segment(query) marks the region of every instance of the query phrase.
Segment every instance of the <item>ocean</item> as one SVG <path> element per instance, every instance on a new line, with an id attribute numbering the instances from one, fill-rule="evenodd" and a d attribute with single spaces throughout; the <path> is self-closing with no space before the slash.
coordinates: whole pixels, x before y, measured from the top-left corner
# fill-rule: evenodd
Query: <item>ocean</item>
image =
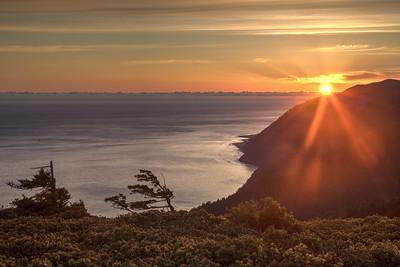
<path id="1" fill-rule="evenodd" d="M 277 94 L 188 94 L 182 93 L 156 94 L 32 94 L 0 94 L 0 205 L 5 205 L 22 193 L 5 185 L 8 181 L 27 178 L 36 172 L 30 168 L 45 165 L 53 159 L 57 185 L 68 188 L 74 200 L 83 200 L 91 214 L 107 216 L 114 216 L 121 213 L 104 202 L 104 198 L 121 192 L 126 193 L 126 185 L 135 183 L 134 175 L 141 169 L 152 170 L 158 177 L 164 177 L 169 188 L 173 190 L 176 196 L 173 202 L 177 209 L 189 209 L 208 201 L 212 201 L 233 194 L 249 177 L 255 168 L 239 162 L 240 152 L 234 144 L 247 135 L 258 133 L 291 107 L 311 97 L 311 95 Z"/>

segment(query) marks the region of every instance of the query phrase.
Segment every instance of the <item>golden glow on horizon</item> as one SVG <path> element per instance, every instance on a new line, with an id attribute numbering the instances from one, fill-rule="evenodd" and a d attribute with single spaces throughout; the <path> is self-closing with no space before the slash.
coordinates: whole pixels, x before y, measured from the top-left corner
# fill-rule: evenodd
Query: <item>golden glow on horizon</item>
<path id="1" fill-rule="evenodd" d="M 400 68 L 397 63 L 400 57 L 400 39 L 393 37 L 400 32 L 399 16 L 400 12 L 400 1 L 371 0 L 360 9 L 358 0 L 339 1 L 291 0 L 283 2 L 268 0 L 228 0 L 200 1 L 196 0 L 130 1 L 123 0 L 105 1 L 62 1 L 40 0 L 38 5 L 28 5 L 28 0 L 15 1 L 0 1 L 0 20 L 9 22 L 0 26 L 0 74 L 1 80 L 0 91 L 69 92 L 131 92 L 222 91 L 232 92 L 251 91 L 278 91 L 283 92 L 306 91 L 316 91 L 319 84 L 334 84 L 336 93 L 356 84 L 375 82 L 389 78 L 400 78 Z M 42 38 L 51 33 L 51 38 Z"/>
<path id="2" fill-rule="evenodd" d="M 329 84 L 321 84 L 320 89 L 320 93 L 324 95 L 331 95 L 333 92 L 332 86 Z"/>

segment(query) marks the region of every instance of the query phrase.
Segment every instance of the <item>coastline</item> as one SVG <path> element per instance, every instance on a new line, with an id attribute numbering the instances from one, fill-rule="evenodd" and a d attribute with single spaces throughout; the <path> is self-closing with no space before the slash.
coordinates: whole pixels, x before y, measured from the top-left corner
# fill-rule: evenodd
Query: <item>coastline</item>
<path id="1" fill-rule="evenodd" d="M 235 142 L 231 144 L 235 146 L 239 149 L 239 151 L 243 153 L 243 148 L 246 143 L 253 137 L 257 135 L 258 134 L 250 134 L 248 135 L 243 135 L 237 136 L 242 139 L 238 142 Z"/>

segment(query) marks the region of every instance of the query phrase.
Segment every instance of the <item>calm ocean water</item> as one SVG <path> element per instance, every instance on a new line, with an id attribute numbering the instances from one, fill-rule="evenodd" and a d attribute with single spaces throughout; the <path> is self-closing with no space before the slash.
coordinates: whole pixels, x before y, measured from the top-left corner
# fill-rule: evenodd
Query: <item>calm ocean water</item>
<path id="1" fill-rule="evenodd" d="M 83 199 L 92 214 L 111 216 L 119 213 L 102 200 L 106 197 L 121 192 L 125 192 L 125 186 L 134 182 L 133 176 L 141 168 L 150 169 L 157 175 L 165 177 L 168 185 L 176 194 L 175 205 L 180 209 L 188 209 L 210 200 L 215 200 L 233 193 L 251 174 L 253 168 L 236 161 L 241 154 L 232 143 L 240 141 L 240 136 L 257 133 L 268 125 L 290 107 L 304 100 L 311 96 L 226 95 L 188 94 L 50 94 L 32 95 L 28 94 L 0 94 L 0 204 L 6 204 L 21 193 L 4 185 L 7 181 L 29 177 L 35 172 L 29 168 L 46 164 L 52 159 L 55 163 L 55 174 L 59 185 L 64 186 L 70 191 L 74 199 Z"/>

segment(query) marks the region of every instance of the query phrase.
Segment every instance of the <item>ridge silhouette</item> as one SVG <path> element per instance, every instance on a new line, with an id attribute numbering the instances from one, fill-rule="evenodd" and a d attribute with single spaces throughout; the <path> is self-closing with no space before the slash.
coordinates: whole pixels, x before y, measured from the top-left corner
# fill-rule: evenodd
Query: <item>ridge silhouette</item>
<path id="1" fill-rule="evenodd" d="M 398 195 L 400 185 L 400 81 L 389 79 L 380 82 L 354 86 L 341 93 L 314 98 L 296 106 L 289 110 L 264 130 L 247 141 L 241 147 L 244 155 L 239 159 L 243 162 L 256 165 L 258 168 L 243 186 L 234 194 L 224 199 L 201 206 L 214 214 L 221 214 L 241 202 L 266 197 L 273 197 L 291 210 L 298 218 L 349 216 L 362 216 L 373 213 L 382 213 L 386 215 L 400 215 Z"/>

